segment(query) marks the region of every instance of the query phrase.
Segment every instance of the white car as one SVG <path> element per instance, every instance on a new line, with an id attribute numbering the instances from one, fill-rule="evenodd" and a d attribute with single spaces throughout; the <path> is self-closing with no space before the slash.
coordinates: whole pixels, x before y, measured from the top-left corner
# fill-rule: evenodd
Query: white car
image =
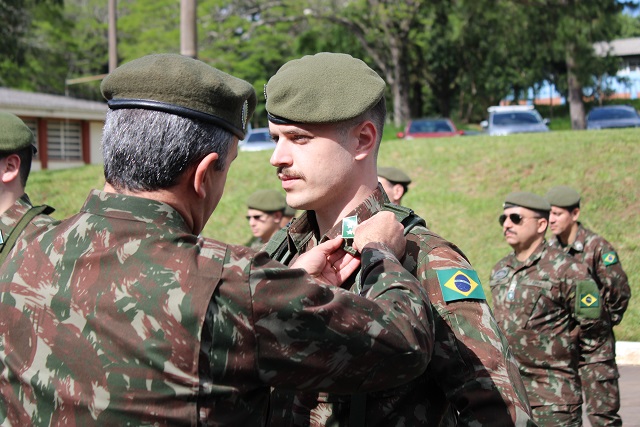
<path id="1" fill-rule="evenodd" d="M 545 132 L 549 131 L 548 125 L 550 121 L 541 117 L 537 110 L 532 105 L 524 105 L 520 106 L 493 106 L 488 108 L 489 115 L 489 119 L 481 122 L 481 126 L 487 131 L 489 135 L 507 135 L 516 133 Z"/>
<path id="2" fill-rule="evenodd" d="M 273 150 L 276 146 L 275 142 L 272 139 L 269 132 L 269 128 L 256 128 L 249 131 L 246 136 L 244 140 L 240 141 L 239 146 L 240 151 L 250 151 Z"/>

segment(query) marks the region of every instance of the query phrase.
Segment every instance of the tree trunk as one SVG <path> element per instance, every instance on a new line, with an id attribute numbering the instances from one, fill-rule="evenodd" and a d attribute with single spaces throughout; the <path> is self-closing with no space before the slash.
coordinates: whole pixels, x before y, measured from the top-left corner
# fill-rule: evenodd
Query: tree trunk
<path id="1" fill-rule="evenodd" d="M 566 51 L 566 58 L 568 85 L 568 98 L 571 123 L 572 129 L 577 130 L 585 129 L 585 111 L 583 101 L 583 95 L 582 86 L 576 74 L 576 64 L 573 44 L 568 44 Z"/>

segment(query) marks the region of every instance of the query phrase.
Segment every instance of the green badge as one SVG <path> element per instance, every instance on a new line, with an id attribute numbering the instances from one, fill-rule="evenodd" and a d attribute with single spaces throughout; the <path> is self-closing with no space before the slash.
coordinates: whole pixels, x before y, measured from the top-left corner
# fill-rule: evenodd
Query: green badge
<path id="1" fill-rule="evenodd" d="M 345 217 L 342 221 L 342 237 L 345 239 L 354 239 L 354 234 L 355 228 L 358 224 L 357 220 L 357 216 L 352 216 L 350 217 Z"/>
<path id="2" fill-rule="evenodd" d="M 462 269 L 448 269 L 444 270 L 437 270 L 437 275 L 443 296 L 445 302 L 467 299 L 484 300 L 486 299 L 484 292 L 477 274 L 474 270 Z"/>
<path id="3" fill-rule="evenodd" d="M 588 293 L 584 294 L 580 294 L 580 307 L 584 308 L 589 307 L 599 307 L 599 298 L 598 294 Z"/>
<path id="4" fill-rule="evenodd" d="M 577 283 L 576 290 L 576 305 L 575 310 L 577 317 L 589 319 L 595 319 L 599 318 L 601 314 L 600 299 L 600 294 L 596 283 L 592 281 L 583 281 Z"/>
<path id="5" fill-rule="evenodd" d="M 607 266 L 614 264 L 618 262 L 618 258 L 616 253 L 614 252 L 609 252 L 604 254 L 603 253 L 602 259 L 606 267 Z"/>

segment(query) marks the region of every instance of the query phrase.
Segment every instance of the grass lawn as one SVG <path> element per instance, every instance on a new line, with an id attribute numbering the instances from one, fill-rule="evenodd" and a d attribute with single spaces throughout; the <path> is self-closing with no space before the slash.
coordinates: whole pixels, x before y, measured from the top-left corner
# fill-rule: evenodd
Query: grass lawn
<path id="1" fill-rule="evenodd" d="M 594 131 L 557 131 L 544 134 L 516 135 L 505 137 L 473 136 L 411 141 L 385 140 L 381 147 L 378 163 L 382 166 L 394 166 L 404 169 L 414 180 L 403 202 L 425 218 L 430 228 L 456 244 L 466 253 L 475 267 L 489 297 L 488 276 L 493 265 L 511 250 L 504 241 L 497 221 L 505 195 L 512 191 L 531 191 L 543 195 L 549 187 L 560 184 L 571 185 L 583 194 L 582 221 L 585 226 L 606 237 L 615 247 L 629 278 L 634 296 L 622 323 L 615 328 L 618 340 L 640 341 L 640 214 L 640 175 L 638 164 L 640 157 L 640 129 Z M 270 152 L 241 152 L 231 169 L 224 197 L 204 231 L 204 235 L 232 243 L 242 244 L 250 238 L 250 232 L 244 216 L 246 210 L 245 201 L 248 195 L 257 189 L 268 188 L 281 189 L 273 168 L 269 164 Z M 26 189 L 34 203 L 47 203 L 57 208 L 53 216 L 62 218 L 77 212 L 90 188 L 101 188 L 103 184 L 102 169 L 98 166 L 86 166 L 78 169 L 33 172 Z M 393 132 L 384 132 L 392 138 Z"/>

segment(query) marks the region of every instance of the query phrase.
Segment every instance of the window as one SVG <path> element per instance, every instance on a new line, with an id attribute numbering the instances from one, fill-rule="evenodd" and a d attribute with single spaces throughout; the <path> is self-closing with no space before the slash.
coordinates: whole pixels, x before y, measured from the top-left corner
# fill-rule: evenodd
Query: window
<path id="1" fill-rule="evenodd" d="M 48 157 L 52 160 L 82 160 L 81 127 L 81 122 L 67 121 L 49 120 L 47 124 L 48 136 Z"/>

